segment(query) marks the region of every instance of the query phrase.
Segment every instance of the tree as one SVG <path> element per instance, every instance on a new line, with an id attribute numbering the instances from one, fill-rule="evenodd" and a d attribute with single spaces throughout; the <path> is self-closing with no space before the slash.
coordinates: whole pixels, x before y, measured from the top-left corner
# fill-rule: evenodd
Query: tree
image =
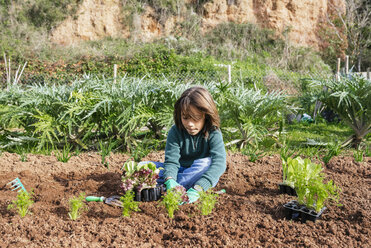
<path id="1" fill-rule="evenodd" d="M 346 34 L 348 45 L 346 52 L 350 57 L 350 61 L 357 65 L 356 68 L 358 72 L 364 69 L 371 65 L 371 59 L 368 55 L 368 51 L 371 47 L 371 5 L 370 1 L 366 0 L 346 0 L 346 8 L 344 14 L 343 10 L 337 7 L 334 7 L 337 16 L 336 20 L 334 19 L 328 18 L 329 23 L 333 26 L 338 26 L 338 22 L 339 20 L 343 31 Z M 337 32 L 338 29 L 333 29 Z M 363 60 L 364 65 L 361 64 Z"/>

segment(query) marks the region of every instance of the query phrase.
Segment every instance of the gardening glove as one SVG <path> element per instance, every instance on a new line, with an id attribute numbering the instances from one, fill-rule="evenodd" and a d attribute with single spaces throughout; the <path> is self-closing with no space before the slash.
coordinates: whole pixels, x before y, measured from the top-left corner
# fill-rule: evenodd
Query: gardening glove
<path id="1" fill-rule="evenodd" d="M 188 203 L 192 203 L 197 201 L 198 200 L 200 196 L 199 191 L 195 190 L 197 189 L 191 188 L 187 191 L 188 200 L 189 198 Z"/>
<path id="2" fill-rule="evenodd" d="M 167 191 L 175 187 L 181 185 L 179 184 L 172 178 L 169 179 L 164 182 L 164 183 L 166 187 L 166 189 Z"/>

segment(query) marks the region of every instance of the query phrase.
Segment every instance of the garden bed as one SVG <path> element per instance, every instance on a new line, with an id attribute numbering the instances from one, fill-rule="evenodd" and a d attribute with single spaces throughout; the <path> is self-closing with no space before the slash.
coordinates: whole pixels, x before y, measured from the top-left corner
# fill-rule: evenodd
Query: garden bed
<path id="1" fill-rule="evenodd" d="M 363 163 L 355 163 L 353 157 L 333 157 L 325 170 L 328 179 L 332 179 L 342 190 L 340 201 L 344 206 L 328 206 L 322 217 L 315 222 L 302 223 L 285 219 L 284 205 L 295 197 L 280 193 L 277 184 L 282 181 L 281 162 L 278 155 L 265 157 L 253 163 L 248 161 L 248 157 L 238 154 L 228 154 L 227 163 L 228 168 L 216 189 L 226 189 L 227 193 L 220 196 L 214 212 L 207 216 L 200 216 L 195 204 L 181 205 L 173 220 L 169 219 L 165 210 L 155 202 L 140 202 L 141 212 L 132 213 L 130 218 L 121 217 L 121 209 L 98 202 L 87 202 L 88 209 L 76 222 L 68 218 L 68 199 L 84 191 L 87 195 L 108 196 L 120 194 L 121 165 L 128 159 L 127 155 L 115 154 L 108 158 L 109 170 L 102 165 L 100 155 L 93 153 L 85 153 L 73 158 L 67 163 L 58 162 L 54 156 L 28 155 L 27 162 L 21 162 L 18 154 L 4 153 L 0 156 L 0 187 L 17 177 L 21 179 L 27 190 L 34 189 L 35 201 L 31 209 L 32 214 L 22 218 L 6 208 L 17 194 L 4 188 L 0 188 L 0 247 L 161 247 L 296 247 L 300 246 L 313 247 L 365 247 L 370 244 L 371 216 L 370 194 L 371 158 L 367 157 Z M 148 155 L 145 160 L 163 161 L 165 153 L 161 152 Z"/>

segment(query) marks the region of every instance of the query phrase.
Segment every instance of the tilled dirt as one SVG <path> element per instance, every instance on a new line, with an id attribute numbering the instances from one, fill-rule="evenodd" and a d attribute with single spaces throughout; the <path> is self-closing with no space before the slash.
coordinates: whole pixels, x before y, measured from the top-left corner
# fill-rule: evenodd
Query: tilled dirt
<path id="1" fill-rule="evenodd" d="M 248 161 L 248 157 L 238 154 L 228 153 L 227 170 L 215 189 L 226 189 L 226 194 L 220 195 L 218 203 L 212 214 L 202 217 L 195 204 L 182 205 L 173 219 L 169 219 L 166 210 L 156 202 L 140 202 L 140 212 L 132 213 L 131 217 L 122 217 L 121 209 L 98 202 L 87 202 L 88 209 L 77 221 L 71 221 L 68 215 L 68 200 L 84 191 L 87 195 L 106 196 L 121 194 L 119 187 L 122 164 L 129 158 L 125 155 L 113 154 L 109 159 L 109 170 L 102 165 L 100 156 L 95 153 L 85 153 L 73 158 L 67 163 L 58 162 L 54 156 L 28 155 L 26 162 L 21 162 L 18 154 L 2 153 L 0 160 L 0 247 L 370 247 L 371 217 L 370 191 L 371 181 L 371 157 L 366 158 L 364 162 L 358 163 L 351 157 L 334 157 L 325 170 L 328 179 L 334 180 L 336 184 L 342 188 L 341 201 L 342 206 L 329 206 L 316 222 L 308 221 L 304 223 L 285 219 L 283 204 L 293 199 L 293 196 L 279 194 L 277 183 L 281 182 L 281 165 L 279 155 L 267 156 L 253 163 Z M 8 210 L 7 206 L 16 198 L 16 192 L 10 190 L 4 185 L 18 176 L 28 191 L 33 189 L 35 202 L 31 209 L 32 214 L 22 218 L 13 210 Z M 164 152 L 149 154 L 144 160 L 163 161 Z"/>

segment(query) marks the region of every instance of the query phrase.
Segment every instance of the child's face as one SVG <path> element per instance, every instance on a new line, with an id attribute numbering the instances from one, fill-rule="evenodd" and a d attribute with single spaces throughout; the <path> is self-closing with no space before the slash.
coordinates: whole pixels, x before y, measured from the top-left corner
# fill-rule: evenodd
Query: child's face
<path id="1" fill-rule="evenodd" d="M 196 135 L 201 131 L 204 126 L 205 122 L 205 114 L 196 108 L 192 106 L 190 106 L 189 112 L 183 113 L 185 112 L 182 112 L 181 119 L 183 125 L 187 131 L 190 135 Z"/>

